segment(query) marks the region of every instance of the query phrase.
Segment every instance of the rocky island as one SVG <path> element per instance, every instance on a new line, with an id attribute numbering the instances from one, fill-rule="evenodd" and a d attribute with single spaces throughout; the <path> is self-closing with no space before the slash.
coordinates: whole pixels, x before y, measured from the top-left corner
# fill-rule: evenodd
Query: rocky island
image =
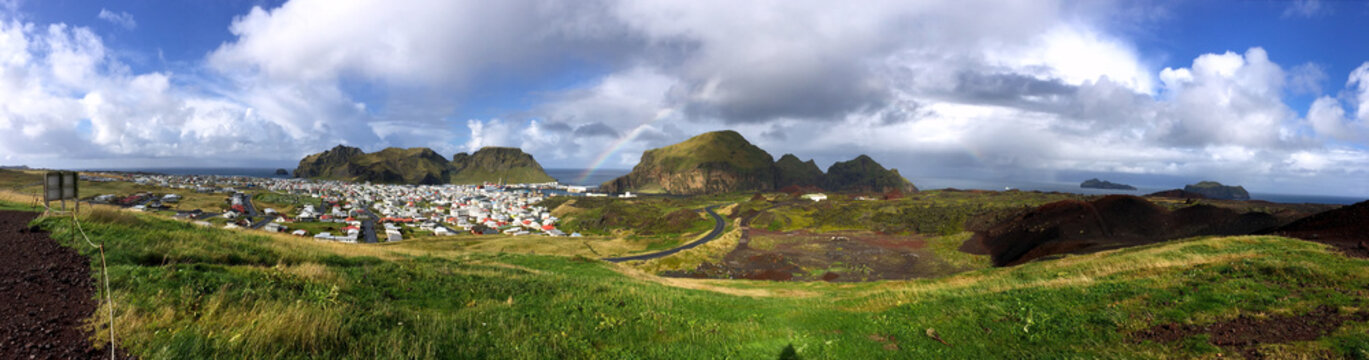
<path id="1" fill-rule="evenodd" d="M 1250 200 L 1249 193 L 1241 186 L 1227 186 L 1217 182 L 1211 181 L 1203 181 L 1196 184 L 1191 184 L 1186 186 L 1182 191 L 1193 193 L 1200 194 L 1208 198 L 1214 199 L 1231 200 Z"/>
<path id="2" fill-rule="evenodd" d="M 289 175 L 290 173 L 287 169 L 281 168 L 279 168 L 275 170 L 274 174 L 280 176 Z"/>
<path id="3" fill-rule="evenodd" d="M 823 189 L 833 191 L 883 192 L 897 190 L 903 192 L 916 192 L 917 188 L 893 169 L 886 169 L 868 156 L 861 155 L 852 160 L 833 164 L 825 175 L 812 160 L 805 162 L 790 154 L 786 154 L 777 161 L 767 152 L 752 144 L 737 132 L 728 130 L 705 133 L 676 144 L 646 151 L 631 173 L 600 185 L 602 190 L 617 193 L 626 191 L 686 195 L 721 193 L 737 191 L 768 191 L 794 186 Z"/>
<path id="4" fill-rule="evenodd" d="M 366 153 L 358 148 L 339 145 L 332 149 L 305 157 L 294 172 L 294 177 L 381 183 L 408 184 L 476 184 L 491 182 L 518 183 L 541 183 L 554 181 L 531 156 L 516 148 L 486 147 L 472 154 L 458 153 L 450 161 L 429 148 L 389 148 L 373 153 Z"/>
<path id="5" fill-rule="evenodd" d="M 1118 190 L 1138 190 L 1134 186 L 1106 181 L 1095 178 L 1084 181 L 1080 185 L 1081 188 L 1101 189 Z"/>

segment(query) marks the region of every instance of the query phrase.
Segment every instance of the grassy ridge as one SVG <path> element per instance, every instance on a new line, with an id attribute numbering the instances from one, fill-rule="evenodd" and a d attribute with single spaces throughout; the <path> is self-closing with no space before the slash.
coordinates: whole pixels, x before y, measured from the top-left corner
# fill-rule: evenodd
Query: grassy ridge
<path id="1" fill-rule="evenodd" d="M 1369 306 L 1369 261 L 1346 258 L 1317 244 L 1275 237 L 1204 238 L 1079 256 L 1009 268 L 983 269 L 939 279 L 851 284 L 718 281 L 655 278 L 633 269 L 575 257 L 513 255 L 455 249 L 433 251 L 431 243 L 350 246 L 213 229 L 198 229 L 184 223 L 119 212 L 95 211 L 82 221 L 95 242 L 107 242 L 121 341 L 132 354 L 150 358 L 772 358 L 789 347 L 804 359 L 897 358 L 1154 358 L 1210 356 L 1221 350 L 1192 339 L 1166 344 L 1132 342 L 1129 333 L 1165 322 L 1209 323 L 1243 314 L 1300 314 L 1321 304 L 1353 309 Z M 1369 356 L 1368 325 L 1350 322 L 1324 339 L 1266 347 L 1275 353 L 1338 357 Z M 50 218 L 39 222 L 61 241 L 91 256 L 95 251 L 73 241 L 70 219 Z M 954 346 L 945 346 L 924 335 L 929 327 Z"/>

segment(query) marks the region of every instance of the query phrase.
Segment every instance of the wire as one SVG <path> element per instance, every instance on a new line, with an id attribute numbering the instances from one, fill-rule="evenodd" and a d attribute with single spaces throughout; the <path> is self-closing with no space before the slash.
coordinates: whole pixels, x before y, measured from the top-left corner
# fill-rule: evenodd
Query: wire
<path id="1" fill-rule="evenodd" d="M 110 347 L 110 360 L 115 359 L 116 353 L 114 310 L 114 303 L 112 299 L 112 294 L 109 283 L 109 277 L 103 243 L 99 245 L 94 244 L 89 238 L 81 226 L 76 212 L 72 212 L 72 218 L 79 232 L 86 242 L 86 243 L 100 251 L 101 262 L 106 298 L 109 310 L 109 325 Z"/>

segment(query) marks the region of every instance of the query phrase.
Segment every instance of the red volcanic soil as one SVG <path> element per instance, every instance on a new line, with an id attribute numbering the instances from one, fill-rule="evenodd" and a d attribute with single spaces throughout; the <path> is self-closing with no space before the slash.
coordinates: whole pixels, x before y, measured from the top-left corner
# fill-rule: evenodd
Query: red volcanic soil
<path id="1" fill-rule="evenodd" d="M 83 329 L 83 322 L 97 310 L 97 303 L 94 299 L 95 288 L 88 259 L 80 255 L 73 249 L 60 246 L 45 233 L 27 225 L 37 214 L 28 212 L 0 211 L 0 265 L 0 317 L 0 357 L 16 359 L 95 359 L 108 358 L 109 352 L 95 349 L 89 341 L 90 334 Z"/>
<path id="2" fill-rule="evenodd" d="M 1066 200 L 1047 204 L 999 223 L 983 231 L 979 231 L 961 247 L 962 251 L 989 254 L 995 266 L 1009 266 L 1052 255 L 1068 253 L 1079 253 L 1146 244 L 1179 238 L 1204 235 L 1240 235 L 1276 227 L 1281 222 L 1275 216 L 1263 213 L 1241 213 L 1231 209 L 1207 205 L 1198 205 L 1171 212 L 1140 197 L 1125 195 L 1111 195 L 1089 201 Z"/>
<path id="3" fill-rule="evenodd" d="M 790 232 L 777 232 L 746 228 L 746 234 L 738 246 L 717 263 L 706 262 L 691 270 L 662 272 L 664 276 L 703 278 L 722 278 L 785 281 L 816 281 L 845 282 L 904 279 L 939 276 L 959 270 L 947 265 L 925 248 L 927 242 L 916 236 L 901 236 L 849 231 L 816 234 L 802 231 Z M 773 244 L 767 249 L 760 249 L 750 246 L 756 239 L 763 239 Z M 819 273 L 809 271 L 830 269 Z"/>
<path id="4" fill-rule="evenodd" d="M 1257 350 L 1258 345 L 1316 340 L 1339 328 L 1345 321 L 1369 322 L 1369 311 L 1362 310 L 1356 313 L 1341 313 L 1337 307 L 1321 306 L 1306 314 L 1295 316 L 1275 316 L 1259 319 L 1243 315 L 1237 318 L 1206 325 L 1164 324 L 1152 327 L 1135 333 L 1135 341 L 1140 342 L 1146 340 L 1161 342 L 1171 342 L 1199 334 L 1208 334 L 1210 344 L 1239 352 L 1247 359 L 1260 359 L 1266 357 Z"/>
<path id="5" fill-rule="evenodd" d="M 1369 257 L 1369 200 L 1337 209 L 1324 212 L 1298 220 L 1268 233 L 1328 244 L 1340 249 L 1348 255 L 1358 257 Z"/>

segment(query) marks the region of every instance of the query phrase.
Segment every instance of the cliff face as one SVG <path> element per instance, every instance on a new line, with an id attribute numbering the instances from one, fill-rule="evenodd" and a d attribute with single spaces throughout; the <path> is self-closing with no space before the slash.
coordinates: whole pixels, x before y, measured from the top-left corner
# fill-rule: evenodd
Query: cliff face
<path id="1" fill-rule="evenodd" d="M 535 161 L 533 157 L 517 148 L 499 147 L 485 147 L 472 154 L 460 153 L 454 155 L 450 165 L 452 170 L 450 182 L 457 184 L 477 184 L 487 182 L 524 183 L 541 183 L 557 181 L 545 173 L 544 169 Z"/>
<path id="2" fill-rule="evenodd" d="M 382 183 L 427 184 L 499 182 L 501 178 L 507 183 L 554 182 L 530 156 L 515 148 L 488 148 L 477 151 L 475 155 L 458 154 L 455 161 L 449 161 L 441 155 L 428 148 L 390 148 L 368 154 L 357 148 L 340 145 L 332 149 L 305 157 L 295 171 L 295 177 Z"/>
<path id="3" fill-rule="evenodd" d="M 634 191 L 648 193 L 685 194 L 689 195 L 739 191 L 766 191 L 774 189 L 775 171 L 771 155 L 750 143 L 735 131 L 719 131 L 699 135 L 680 143 L 646 151 L 639 163 L 629 174 L 601 185 L 605 191 L 614 192 Z"/>
<path id="4" fill-rule="evenodd" d="M 1108 181 L 1101 180 L 1094 178 L 1082 182 L 1080 186 L 1082 188 L 1104 189 L 1123 190 L 1136 190 L 1136 188 L 1130 185 L 1115 183 Z"/>
<path id="5" fill-rule="evenodd" d="M 852 160 L 834 163 L 825 175 L 823 189 L 835 191 L 884 192 L 895 190 L 903 192 L 916 192 L 917 188 L 910 182 L 901 176 L 897 170 L 886 169 L 866 155 L 861 155 Z"/>
<path id="6" fill-rule="evenodd" d="M 1212 181 L 1203 181 L 1196 184 L 1187 185 L 1183 191 L 1200 194 L 1208 198 L 1214 199 L 1235 200 L 1250 200 L 1249 193 L 1241 186 L 1228 186 Z"/>
<path id="7" fill-rule="evenodd" d="M 812 159 L 806 162 L 800 161 L 797 157 L 791 154 L 785 154 L 775 163 L 776 175 L 775 188 L 780 189 L 793 185 L 802 187 L 813 186 L 822 186 L 824 174 Z"/>
<path id="8" fill-rule="evenodd" d="M 916 188 L 894 170 L 887 170 L 864 154 L 854 160 L 835 164 L 826 176 L 812 160 L 804 162 L 788 153 L 775 162 L 770 154 L 750 143 L 735 131 L 721 131 L 702 134 L 680 143 L 645 152 L 639 164 L 627 175 L 605 183 L 601 187 L 604 191 L 682 194 L 690 195 L 742 191 L 769 191 L 793 185 L 804 186 L 819 186 L 830 191 L 872 191 L 883 192 L 896 189 L 906 192 L 916 192 Z"/>
<path id="9" fill-rule="evenodd" d="M 301 160 L 294 173 L 294 177 L 306 178 L 344 179 L 351 176 L 352 170 L 350 164 L 352 159 L 365 154 L 360 148 L 339 145 L 329 150 L 310 155 Z"/>

